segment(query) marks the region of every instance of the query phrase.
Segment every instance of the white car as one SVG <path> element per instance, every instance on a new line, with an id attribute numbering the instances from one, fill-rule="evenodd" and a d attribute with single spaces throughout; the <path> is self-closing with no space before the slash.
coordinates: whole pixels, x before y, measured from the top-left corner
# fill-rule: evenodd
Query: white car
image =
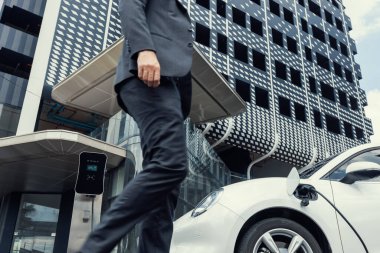
<path id="1" fill-rule="evenodd" d="M 380 253 L 380 144 L 366 144 L 354 148 L 320 162 L 299 174 L 294 168 L 288 178 L 271 178 L 250 180 L 230 185 L 212 193 L 199 203 L 195 209 L 183 216 L 175 222 L 171 249 L 171 253 L 327 253 L 359 253 L 363 252 Z"/>

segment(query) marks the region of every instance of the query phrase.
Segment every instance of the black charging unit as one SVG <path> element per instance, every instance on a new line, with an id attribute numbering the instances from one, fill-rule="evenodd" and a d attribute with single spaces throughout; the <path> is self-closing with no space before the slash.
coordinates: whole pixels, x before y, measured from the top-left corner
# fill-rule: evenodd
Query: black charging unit
<path id="1" fill-rule="evenodd" d="M 75 191 L 79 194 L 90 195 L 101 195 L 104 190 L 104 177 L 106 169 L 107 156 L 103 153 L 85 152 L 81 152 L 79 156 L 79 163 L 78 170 L 77 179 L 75 187 Z"/>

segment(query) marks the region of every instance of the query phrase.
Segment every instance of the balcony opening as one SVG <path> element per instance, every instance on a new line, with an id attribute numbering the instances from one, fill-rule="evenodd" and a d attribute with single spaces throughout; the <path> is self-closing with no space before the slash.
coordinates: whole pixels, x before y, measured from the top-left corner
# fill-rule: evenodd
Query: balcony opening
<path id="1" fill-rule="evenodd" d="M 291 117 L 291 107 L 290 100 L 284 97 L 279 96 L 278 100 L 279 102 L 279 110 L 280 114 L 286 116 Z"/>
<path id="2" fill-rule="evenodd" d="M 276 2 L 272 0 L 269 1 L 270 12 L 271 12 L 276 15 L 280 17 L 281 17 L 280 10 L 280 5 Z"/>
<path id="3" fill-rule="evenodd" d="M 308 1 L 309 5 L 309 10 L 316 15 L 320 17 L 321 17 L 321 9 L 319 5 L 310 0 Z"/>
<path id="4" fill-rule="evenodd" d="M 16 6 L 10 7 L 5 4 L 3 11 L 0 21 L 2 23 L 9 26 L 24 32 L 32 35 L 38 37 L 40 30 L 42 21 L 42 17 L 40 16 L 25 10 Z"/>
<path id="5" fill-rule="evenodd" d="M 232 12 L 233 22 L 239 25 L 240 26 L 245 28 L 246 26 L 246 16 L 245 12 L 242 11 L 234 7 L 232 7 Z"/>
<path id="6" fill-rule="evenodd" d="M 272 29 L 272 35 L 273 43 L 274 43 L 282 47 L 283 47 L 283 34 L 277 30 L 273 28 Z"/>
<path id="7" fill-rule="evenodd" d="M 339 64 L 335 62 L 334 63 L 334 68 L 335 74 L 339 76 L 339 77 L 343 77 L 342 66 Z"/>
<path id="8" fill-rule="evenodd" d="M 341 134 L 341 131 L 339 119 L 333 116 L 326 114 L 326 122 L 327 130 L 330 132 L 337 134 Z"/>
<path id="9" fill-rule="evenodd" d="M 350 123 L 344 121 L 344 126 L 345 136 L 351 139 L 354 139 L 353 131 L 352 126 Z"/>
<path id="10" fill-rule="evenodd" d="M 226 17 L 226 2 L 222 0 L 217 0 L 216 5 L 217 14 L 223 17 Z"/>
<path id="11" fill-rule="evenodd" d="M 261 21 L 253 17 L 250 17 L 251 29 L 251 31 L 255 33 L 260 36 L 263 36 L 263 25 Z"/>
<path id="12" fill-rule="evenodd" d="M 338 50 L 338 46 L 337 39 L 334 37 L 330 35 L 329 34 L 329 39 L 330 45 L 333 49 Z"/>
<path id="13" fill-rule="evenodd" d="M 340 44 L 341 52 L 344 56 L 349 57 L 348 49 L 346 45 L 344 43 L 340 42 Z"/>
<path id="14" fill-rule="evenodd" d="M 321 93 L 323 97 L 330 100 L 334 102 L 336 101 L 335 99 L 334 88 L 331 86 L 323 82 L 321 82 Z"/>
<path id="15" fill-rule="evenodd" d="M 305 46 L 305 55 L 307 60 L 311 62 L 313 62 L 313 60 L 312 51 L 309 47 Z"/>
<path id="16" fill-rule="evenodd" d="M 287 69 L 286 65 L 278 61 L 275 61 L 276 77 L 281 78 L 279 79 L 287 80 Z"/>
<path id="17" fill-rule="evenodd" d="M 250 84 L 244 81 L 237 79 L 235 80 L 236 86 L 236 90 L 237 92 L 243 100 L 250 103 L 251 101 L 251 95 L 250 88 Z"/>
<path id="18" fill-rule="evenodd" d="M 314 116 L 314 122 L 315 126 L 321 129 L 323 128 L 322 123 L 322 116 L 320 112 L 317 110 L 315 108 L 313 112 Z"/>
<path id="19" fill-rule="evenodd" d="M 355 98 L 351 96 L 350 97 L 350 103 L 351 109 L 355 111 L 358 110 L 358 100 Z"/>
<path id="20" fill-rule="evenodd" d="M 294 103 L 295 115 L 296 120 L 303 121 L 301 122 L 306 122 L 306 109 L 304 105 L 298 103 Z"/>
<path id="21" fill-rule="evenodd" d="M 295 54 L 298 54 L 297 41 L 294 39 L 290 37 L 287 37 L 287 47 L 289 51 Z"/>
<path id="22" fill-rule="evenodd" d="M 217 36 L 218 45 L 218 49 L 217 50 L 222 53 L 227 54 L 227 37 L 225 35 L 218 33 Z"/>
<path id="23" fill-rule="evenodd" d="M 363 130 L 357 127 L 355 127 L 355 130 L 357 139 L 361 140 L 364 139 L 364 134 Z"/>
<path id="24" fill-rule="evenodd" d="M 292 84 L 293 84 L 299 87 L 302 87 L 302 85 L 301 72 L 298 70 L 291 68 L 290 71 L 291 76 L 291 80 Z"/>
<path id="25" fill-rule="evenodd" d="M 333 21 L 333 17 L 331 13 L 329 11 L 325 10 L 324 9 L 325 16 L 325 20 L 332 25 L 334 25 Z"/>
<path id="26" fill-rule="evenodd" d="M 1 48 L 0 51 L 0 71 L 26 79 L 28 79 L 29 78 L 33 60 L 33 58 L 6 48 Z"/>
<path id="27" fill-rule="evenodd" d="M 302 29 L 305 33 L 309 33 L 307 21 L 305 19 L 301 18 L 301 21 Z"/>
<path id="28" fill-rule="evenodd" d="M 210 1 L 208 0 L 196 0 L 196 3 L 201 6 L 202 6 L 207 9 L 210 9 Z"/>
<path id="29" fill-rule="evenodd" d="M 269 92 L 267 90 L 257 87 L 255 87 L 255 93 L 256 105 L 262 107 L 266 109 L 269 109 Z"/>
<path id="30" fill-rule="evenodd" d="M 210 47 L 210 29 L 207 27 L 198 23 L 196 23 L 195 36 L 195 41 L 205 46 Z"/>
<path id="31" fill-rule="evenodd" d="M 264 54 L 253 49 L 252 51 L 253 57 L 253 65 L 254 67 L 259 69 L 263 71 L 266 71 L 266 58 L 265 54 Z"/>
<path id="32" fill-rule="evenodd" d="M 312 28 L 313 36 L 317 39 L 324 43 L 326 43 L 325 33 L 320 29 L 313 25 Z"/>
<path id="33" fill-rule="evenodd" d="M 318 53 L 316 53 L 317 63 L 319 66 L 325 69 L 330 71 L 330 63 L 328 58 Z"/>
<path id="34" fill-rule="evenodd" d="M 261 0 L 249 0 L 252 2 L 260 6 L 261 5 L 261 1 L 260 3 Z"/>
<path id="35" fill-rule="evenodd" d="M 285 8 L 283 8 L 284 13 L 284 17 L 285 21 L 289 22 L 289 23 L 294 25 L 294 16 L 293 12 Z"/>
<path id="36" fill-rule="evenodd" d="M 340 31 L 344 32 L 343 23 L 339 18 L 335 17 L 335 20 L 336 26 Z"/>
<path id="37" fill-rule="evenodd" d="M 339 101 L 342 106 L 347 107 L 348 107 L 348 104 L 347 97 L 346 93 L 340 90 L 338 90 Z"/>
<path id="38" fill-rule="evenodd" d="M 243 62 L 248 63 L 248 47 L 244 45 L 243 44 L 236 41 L 234 41 L 234 57 L 239 60 Z"/>
<path id="39" fill-rule="evenodd" d="M 345 69 L 346 80 L 351 83 L 353 82 L 353 75 L 351 71 L 347 69 Z"/>
<path id="40" fill-rule="evenodd" d="M 316 79 L 314 77 L 310 76 L 309 77 L 309 86 L 310 90 L 312 93 L 317 94 L 317 86 Z"/>

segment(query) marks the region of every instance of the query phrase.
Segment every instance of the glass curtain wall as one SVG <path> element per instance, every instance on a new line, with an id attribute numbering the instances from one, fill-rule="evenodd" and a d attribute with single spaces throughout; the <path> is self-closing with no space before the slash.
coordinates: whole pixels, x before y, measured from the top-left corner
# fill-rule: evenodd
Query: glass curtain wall
<path id="1" fill-rule="evenodd" d="M 11 253 L 53 253 L 53 251 L 56 233 L 56 229 L 58 220 L 61 195 L 31 194 L 24 194 L 22 197 L 14 235 Z"/>

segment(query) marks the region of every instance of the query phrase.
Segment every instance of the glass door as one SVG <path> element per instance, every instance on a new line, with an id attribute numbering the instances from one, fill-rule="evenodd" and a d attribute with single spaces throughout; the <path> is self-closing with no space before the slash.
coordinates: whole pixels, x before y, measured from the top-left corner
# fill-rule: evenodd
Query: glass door
<path id="1" fill-rule="evenodd" d="M 22 197 L 13 240 L 11 253 L 53 253 L 57 224 L 58 220 L 61 195 L 33 194 L 24 194 Z"/>

